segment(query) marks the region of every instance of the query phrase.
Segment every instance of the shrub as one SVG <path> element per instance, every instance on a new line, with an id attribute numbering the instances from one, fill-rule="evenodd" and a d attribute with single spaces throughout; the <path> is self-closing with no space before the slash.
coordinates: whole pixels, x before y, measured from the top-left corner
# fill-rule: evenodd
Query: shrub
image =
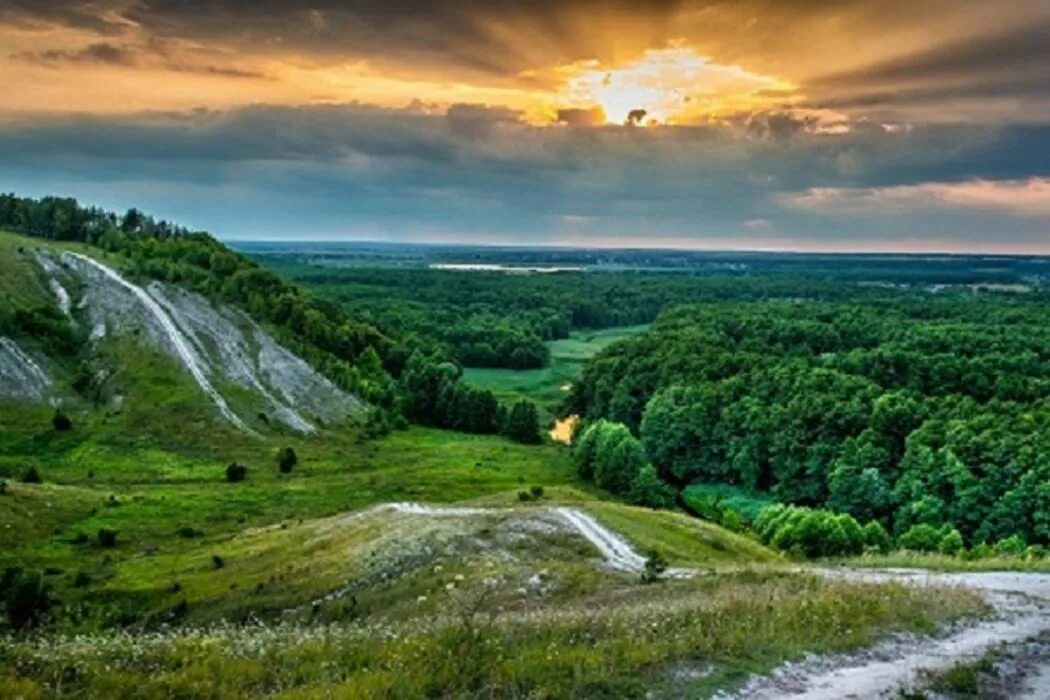
<path id="1" fill-rule="evenodd" d="M 911 527 L 897 539 L 900 548 L 921 552 L 937 552 L 943 535 L 939 529 L 926 523 L 920 523 Z"/>
<path id="2" fill-rule="evenodd" d="M 117 531 L 109 528 L 100 528 L 97 533 L 97 538 L 99 545 L 103 548 L 113 548 L 116 544 L 118 532 Z"/>
<path id="3" fill-rule="evenodd" d="M 662 575 L 668 569 L 668 563 L 666 559 L 660 551 L 654 549 L 650 551 L 641 574 L 641 581 L 646 584 L 654 583 L 660 580 Z"/>
<path id="4" fill-rule="evenodd" d="M 73 425 L 72 420 L 65 414 L 57 410 L 56 411 L 52 419 L 52 424 L 55 431 L 63 432 L 73 430 Z"/>
<path id="5" fill-rule="evenodd" d="M 732 509 L 728 508 L 722 512 L 720 519 L 720 523 L 724 528 L 733 532 L 740 532 L 744 527 L 744 523 L 743 518 L 740 513 Z"/>
<path id="6" fill-rule="evenodd" d="M 293 469 L 298 463 L 298 458 L 294 449 L 290 447 L 285 447 L 278 451 L 277 460 L 280 472 L 284 474 L 291 473 Z"/>
<path id="7" fill-rule="evenodd" d="M 938 551 L 942 554 L 953 556 L 957 555 L 963 550 L 965 545 L 962 537 L 958 530 L 953 528 L 943 535 L 938 545 Z"/>
<path id="8" fill-rule="evenodd" d="M 524 502 L 528 502 L 534 499 L 532 495 L 531 495 L 529 491 L 524 490 L 520 490 L 517 494 L 519 501 Z"/>
<path id="9" fill-rule="evenodd" d="M 0 479 L 0 496 L 6 495 L 8 487 L 6 480 Z"/>
<path id="10" fill-rule="evenodd" d="M 883 525 L 877 521 L 873 520 L 865 525 L 862 529 L 862 534 L 865 547 L 871 550 L 883 553 L 888 552 L 892 547 L 892 541 L 889 534 Z"/>
<path id="11" fill-rule="evenodd" d="M 205 533 L 202 531 L 189 526 L 182 526 L 177 531 L 177 535 L 182 538 L 191 538 L 202 537 Z"/>
<path id="12" fill-rule="evenodd" d="M 0 593 L 4 600 L 7 618 L 11 627 L 16 630 L 24 630 L 39 626 L 43 621 L 53 602 L 50 596 L 50 590 L 38 572 L 23 570 L 17 566 L 6 570 L 0 580 Z"/>
<path id="13" fill-rule="evenodd" d="M 22 482 L 28 484 L 38 484 L 42 483 L 42 479 L 36 467 L 31 467 L 22 475 Z"/>
<path id="14" fill-rule="evenodd" d="M 754 529 L 763 541 L 779 549 L 810 558 L 859 554 L 864 548 L 863 531 L 853 517 L 847 514 L 837 514 L 824 510 L 793 506 L 776 505 L 765 508 L 755 520 Z"/>
<path id="15" fill-rule="evenodd" d="M 224 568 L 225 564 L 224 558 L 217 554 L 213 554 L 211 558 L 212 564 L 214 569 L 220 569 Z"/>
<path id="16" fill-rule="evenodd" d="M 247 468 L 244 466 L 236 462 L 231 462 L 226 468 L 225 474 L 226 476 L 226 480 L 231 483 L 241 482 L 246 478 Z"/>
<path id="17" fill-rule="evenodd" d="M 539 499 L 543 498 L 544 494 L 544 488 L 538 485 L 530 486 L 529 492 L 533 499 Z"/>
<path id="18" fill-rule="evenodd" d="M 1024 554 L 1026 547 L 1025 541 L 1018 535 L 1013 536 L 999 540 L 993 547 L 995 554 L 1005 556 L 1020 556 Z"/>
<path id="19" fill-rule="evenodd" d="M 81 571 L 76 574 L 72 585 L 76 588 L 84 588 L 91 584 L 91 579 L 90 575 L 85 572 Z"/>

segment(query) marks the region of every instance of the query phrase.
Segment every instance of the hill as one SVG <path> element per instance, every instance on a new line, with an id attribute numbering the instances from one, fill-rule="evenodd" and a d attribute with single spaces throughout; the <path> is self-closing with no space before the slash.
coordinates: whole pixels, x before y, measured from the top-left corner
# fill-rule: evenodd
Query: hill
<path id="1" fill-rule="evenodd" d="M 340 420 L 364 410 L 362 401 L 339 388 L 282 345 L 246 313 L 175 284 L 152 281 L 140 285 L 123 276 L 119 269 L 128 265 L 119 257 L 0 234 L 0 271 L 20 281 L 10 294 L 16 308 L 7 326 L 13 335 L 0 339 L 0 396 L 11 401 L 44 401 L 74 411 L 88 405 L 126 422 L 143 422 L 147 415 L 175 411 L 192 415 L 208 404 L 212 413 L 240 431 L 255 432 L 276 425 L 301 433 L 313 432 L 317 425 Z"/>

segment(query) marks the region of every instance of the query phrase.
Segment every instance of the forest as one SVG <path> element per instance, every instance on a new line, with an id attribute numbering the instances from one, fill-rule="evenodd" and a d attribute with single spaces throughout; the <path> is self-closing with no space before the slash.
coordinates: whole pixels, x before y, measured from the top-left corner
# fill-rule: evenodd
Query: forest
<path id="1" fill-rule="evenodd" d="M 840 262 L 838 275 L 857 277 L 866 269 L 866 279 L 883 285 L 859 286 L 828 276 L 829 263 L 823 260 L 783 261 L 779 267 L 763 262 L 758 273 L 744 274 L 735 266 L 730 270 L 705 266 L 656 272 L 641 267 L 614 270 L 586 269 L 536 274 L 382 266 L 383 259 L 370 259 L 367 266 L 341 267 L 334 255 L 320 259 L 282 250 L 261 252 L 253 248 L 254 257 L 266 266 L 343 308 L 408 347 L 441 345 L 445 354 L 464 366 L 530 369 L 546 366 L 549 358 L 544 342 L 565 338 L 573 331 L 649 324 L 671 305 L 778 299 L 842 300 L 877 300 L 894 292 L 885 286 L 903 279 L 920 284 L 938 284 L 948 280 L 994 279 L 1004 283 L 1020 283 L 1031 270 L 1026 266 L 1005 266 L 985 274 L 953 262 L 948 269 L 904 270 L 875 261 L 860 269 L 858 261 Z M 519 263 L 533 260 L 528 253 L 509 259 Z M 639 266 L 648 259 L 643 256 L 634 260 Z M 470 252 L 471 261 L 481 254 Z"/>
<path id="2" fill-rule="evenodd" d="M 605 421 L 621 424 L 636 437 L 662 480 L 679 488 L 694 484 L 726 484 L 771 495 L 776 501 L 849 514 L 861 522 L 877 522 L 899 536 L 917 528 L 956 529 L 967 544 L 993 543 L 1013 536 L 1033 545 L 1050 541 L 1050 462 L 1048 452 L 1050 348 L 1043 304 L 1033 295 L 964 293 L 890 296 L 880 300 L 738 302 L 678 307 L 665 312 L 647 332 L 610 346 L 589 363 L 567 399 L 566 411 L 583 415 L 588 422 Z"/>

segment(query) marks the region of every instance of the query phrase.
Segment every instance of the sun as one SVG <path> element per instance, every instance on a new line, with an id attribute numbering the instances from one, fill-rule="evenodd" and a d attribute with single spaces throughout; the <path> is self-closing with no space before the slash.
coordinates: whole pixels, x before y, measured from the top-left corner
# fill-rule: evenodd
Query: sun
<path id="1" fill-rule="evenodd" d="M 790 93 L 795 87 L 784 80 L 749 72 L 739 67 L 716 64 L 688 47 L 676 46 L 663 49 L 650 49 L 634 61 L 615 67 L 606 67 L 595 61 L 584 61 L 562 67 L 566 78 L 560 101 L 567 106 L 579 108 L 601 108 L 608 123 L 632 123 L 638 125 L 687 121 L 752 108 L 769 99 L 766 95 Z"/>

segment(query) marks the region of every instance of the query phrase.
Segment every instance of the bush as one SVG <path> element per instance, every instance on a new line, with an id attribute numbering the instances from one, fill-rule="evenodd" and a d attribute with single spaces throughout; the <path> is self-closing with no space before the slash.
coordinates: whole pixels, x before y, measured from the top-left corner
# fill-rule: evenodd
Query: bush
<path id="1" fill-rule="evenodd" d="M 56 410 L 52 420 L 52 424 L 55 431 L 63 432 L 73 430 L 73 425 L 72 421 L 66 414 Z"/>
<path id="2" fill-rule="evenodd" d="M 21 570 L 18 566 L 6 570 L 0 580 L 0 594 L 3 598 L 9 625 L 16 630 L 24 630 L 39 626 L 43 621 L 53 602 L 50 596 L 50 590 L 38 572 Z"/>
<path id="3" fill-rule="evenodd" d="M 743 530 L 744 526 L 743 518 L 740 513 L 727 507 L 722 513 L 719 521 L 722 527 L 733 532 L 739 532 Z"/>
<path id="4" fill-rule="evenodd" d="M 31 467 L 22 475 L 22 483 L 31 484 L 38 484 L 42 483 L 42 479 L 36 467 Z"/>
<path id="5" fill-rule="evenodd" d="M 203 536 L 204 532 L 190 526 L 182 526 L 177 531 L 177 535 L 182 538 L 194 538 Z"/>
<path id="6" fill-rule="evenodd" d="M 943 535 L 938 545 L 938 551 L 942 554 L 952 556 L 956 556 L 964 549 L 965 545 L 962 537 L 958 530 L 953 528 Z"/>
<path id="7" fill-rule="evenodd" d="M 7 490 L 8 488 L 6 480 L 0 479 L 0 496 L 7 494 Z"/>
<path id="8" fill-rule="evenodd" d="M 84 588 L 91 584 L 91 579 L 90 575 L 85 572 L 81 571 L 76 574 L 72 585 L 76 588 Z"/>
<path id="9" fill-rule="evenodd" d="M 862 534 L 865 548 L 882 553 L 888 552 L 892 547 L 892 541 L 888 532 L 878 521 L 872 520 L 865 525 L 862 530 Z"/>
<path id="10" fill-rule="evenodd" d="M 241 482 L 246 478 L 247 468 L 244 466 L 236 462 L 231 462 L 226 468 L 225 474 L 226 476 L 226 480 L 231 483 Z"/>
<path id="11" fill-rule="evenodd" d="M 99 545 L 103 548 L 113 548 L 116 544 L 118 532 L 117 531 L 109 528 L 100 528 L 97 533 L 97 538 Z"/>
<path id="12" fill-rule="evenodd" d="M 654 549 L 650 551 L 641 574 L 641 581 L 646 584 L 654 583 L 660 580 L 662 575 L 668 569 L 668 563 L 666 559 L 660 551 Z"/>
<path id="13" fill-rule="evenodd" d="M 783 506 L 778 504 L 763 509 L 755 520 L 753 528 L 762 541 L 784 551 L 789 551 L 808 558 L 852 555 L 862 553 L 865 543 L 862 529 L 852 516 L 845 514 L 837 514 L 824 510 L 793 506 Z"/>
<path id="14" fill-rule="evenodd" d="M 217 554 L 213 554 L 211 558 L 212 564 L 214 569 L 220 569 L 224 568 L 225 564 L 224 558 Z"/>
<path id="15" fill-rule="evenodd" d="M 994 553 L 1001 556 L 1020 556 L 1024 554 L 1026 549 L 1026 543 L 1018 534 L 1013 536 L 999 540 L 993 547 Z"/>
<path id="16" fill-rule="evenodd" d="M 937 552 L 943 535 L 940 529 L 925 523 L 921 523 L 911 527 L 898 538 L 898 544 L 901 548 L 919 552 Z"/>
<path id="17" fill-rule="evenodd" d="M 522 502 L 528 502 L 533 500 L 533 496 L 531 495 L 529 491 L 524 490 L 520 490 L 517 494 L 518 500 Z"/>
<path id="18" fill-rule="evenodd" d="M 544 494 L 544 488 L 538 485 L 530 486 L 529 492 L 533 499 L 539 499 L 543 498 Z"/>
<path id="19" fill-rule="evenodd" d="M 280 472 L 284 474 L 291 473 L 293 469 L 298 463 L 298 458 L 294 449 L 290 447 L 285 447 L 278 451 L 277 460 Z"/>

